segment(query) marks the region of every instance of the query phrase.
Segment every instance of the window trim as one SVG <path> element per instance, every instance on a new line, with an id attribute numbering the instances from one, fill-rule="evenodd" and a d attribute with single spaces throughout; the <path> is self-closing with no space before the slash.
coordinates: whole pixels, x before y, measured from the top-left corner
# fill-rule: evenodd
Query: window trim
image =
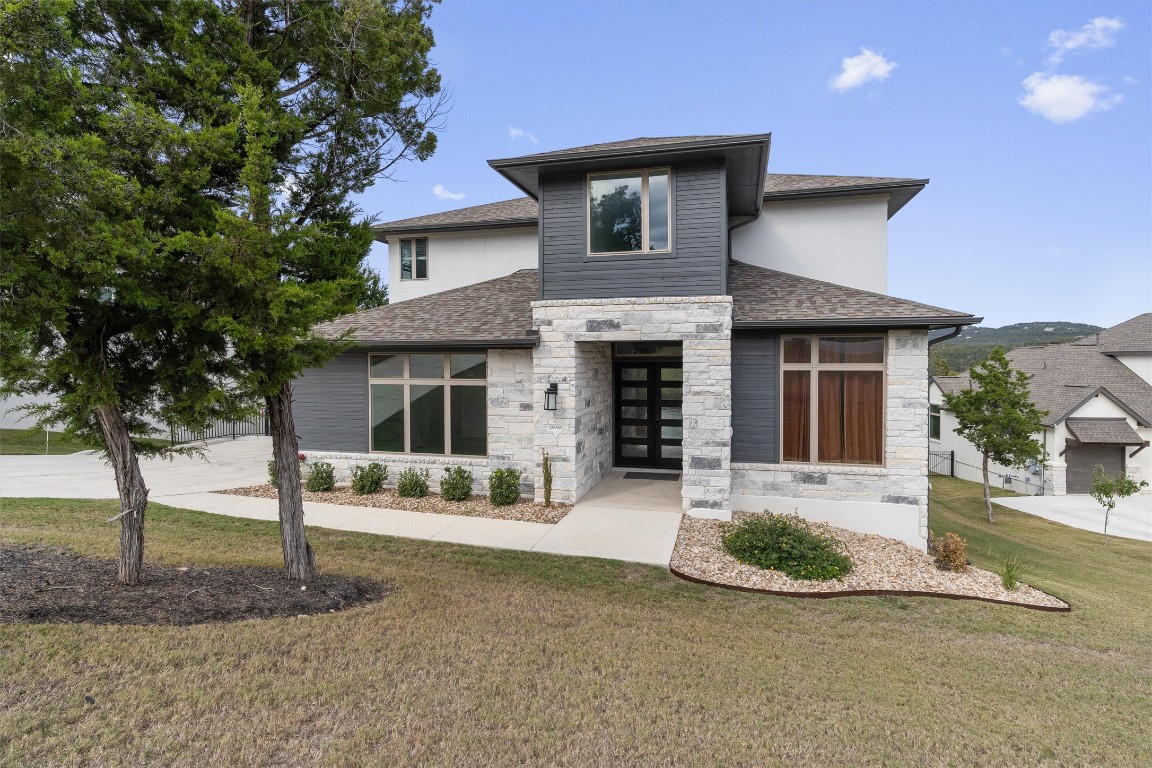
<path id="1" fill-rule="evenodd" d="M 406 282 L 425 281 L 429 279 L 430 267 L 430 245 L 428 236 L 420 237 L 407 237 L 399 238 L 397 242 L 397 255 L 398 259 L 399 281 Z M 415 243 L 422 239 L 425 243 L 425 277 L 417 277 L 417 264 L 415 248 Z M 403 275 L 403 259 L 402 255 L 403 245 L 406 241 L 412 243 L 412 276 L 405 278 Z"/>
<path id="2" fill-rule="evenodd" d="M 483 387 L 487 389 L 488 349 L 482 351 L 485 358 L 485 379 L 451 379 L 451 355 L 471 355 L 482 354 L 475 350 L 411 352 L 370 351 L 366 356 L 368 380 L 368 453 L 381 455 L 431 457 L 466 459 L 484 459 L 489 457 L 489 444 L 487 432 L 487 400 L 485 396 L 485 409 L 486 429 L 484 454 L 461 454 L 451 453 L 451 388 L 455 386 Z M 411 393 L 409 388 L 413 385 L 425 385 L 442 386 L 444 391 L 444 453 L 417 453 L 411 451 Z M 373 436 L 372 388 L 373 384 L 401 386 L 403 390 L 404 414 L 403 427 L 404 451 L 387 451 L 373 449 Z M 411 354 L 437 354 L 443 357 L 443 378 L 411 378 L 410 359 Z M 403 376 L 398 378 L 373 378 L 372 373 L 372 358 L 376 356 L 401 356 L 403 360 Z"/>
<path id="3" fill-rule="evenodd" d="M 674 191 L 672 166 L 654 166 L 641 168 L 629 168 L 606 171 L 590 172 L 585 175 L 584 199 L 583 204 L 585 227 L 585 247 L 587 259 L 625 256 L 633 258 L 664 257 L 673 254 L 673 205 Z M 622 174 L 639 174 L 641 178 L 641 218 L 642 242 L 640 250 L 630 251 L 594 252 L 591 247 L 591 184 L 594 178 Z M 667 222 L 668 246 L 663 249 L 648 250 L 650 230 L 649 173 L 663 171 L 667 174 L 668 184 Z"/>
<path id="4" fill-rule="evenodd" d="M 845 467 L 863 467 L 886 468 L 888 379 L 887 371 L 888 359 L 888 334 L 884 332 L 874 333 L 784 333 L 778 336 L 777 358 L 779 366 L 777 381 L 778 391 L 777 403 L 778 411 L 777 439 L 779 463 L 791 465 L 815 465 Z M 878 371 L 882 373 L 881 386 L 882 395 L 880 432 L 881 440 L 879 463 L 819 461 L 819 371 Z M 784 460 L 784 388 L 783 383 L 785 371 L 809 371 L 809 461 Z M 821 338 L 881 338 L 883 345 L 882 360 L 878 363 L 819 363 L 819 340 Z M 785 340 L 790 338 L 806 338 L 811 341 L 809 363 L 784 363 Z"/>

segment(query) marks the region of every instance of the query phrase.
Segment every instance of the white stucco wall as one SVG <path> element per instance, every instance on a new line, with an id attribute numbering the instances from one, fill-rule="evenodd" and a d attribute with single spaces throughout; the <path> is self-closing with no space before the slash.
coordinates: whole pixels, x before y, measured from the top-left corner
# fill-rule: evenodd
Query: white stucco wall
<path id="1" fill-rule="evenodd" d="M 732 258 L 753 265 L 880 293 L 887 293 L 887 195 L 814 201 L 765 202 L 760 219 L 732 231 Z"/>
<path id="2" fill-rule="evenodd" d="M 406 235 L 402 237 L 428 237 L 428 278 L 423 280 L 400 280 L 400 235 L 390 235 L 388 246 L 388 285 L 390 302 L 398 302 L 507 275 L 521 269 L 534 269 L 538 267 L 539 255 L 536 228 L 516 228 L 444 234 Z"/>

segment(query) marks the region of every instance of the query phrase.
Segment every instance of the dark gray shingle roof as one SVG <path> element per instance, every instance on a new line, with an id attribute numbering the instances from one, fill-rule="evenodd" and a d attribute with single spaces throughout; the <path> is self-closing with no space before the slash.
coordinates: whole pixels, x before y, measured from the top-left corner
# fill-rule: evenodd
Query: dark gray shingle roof
<path id="1" fill-rule="evenodd" d="M 1141 445 L 1145 442 L 1131 426 L 1124 419 L 1109 419 L 1069 418 L 1066 423 L 1068 430 L 1082 443 L 1094 444 Z"/>
<path id="2" fill-rule="evenodd" d="M 333 336 L 349 331 L 353 340 L 363 344 L 394 345 L 466 343 L 493 342 L 491 346 L 533 344 L 535 339 L 527 334 L 532 324 L 530 303 L 538 297 L 537 270 L 521 270 L 510 275 L 344 316 L 316 327 L 318 334 Z"/>
<path id="3" fill-rule="evenodd" d="M 801 324 L 808 320 L 813 324 L 862 324 L 874 320 L 878 326 L 908 321 L 912 325 L 946 325 L 950 323 L 968 324 L 980 321 L 969 314 L 768 269 L 734 261 L 728 268 L 728 286 L 734 302 L 733 323 L 770 325 Z"/>
<path id="4" fill-rule="evenodd" d="M 379 235 L 394 232 L 476 227 L 507 226 L 535 226 L 538 220 L 538 203 L 529 196 L 510 200 L 479 205 L 377 224 L 374 228 Z M 812 192 L 863 189 L 879 186 L 892 186 L 922 184 L 924 180 L 886 177 L 832 176 L 826 175 L 766 174 L 764 198 Z"/>
<path id="5" fill-rule="evenodd" d="M 522 270 L 507 276 L 348 315 L 316 327 L 317 332 L 331 337 L 350 331 L 353 341 L 380 346 L 493 342 L 492 347 L 531 344 L 531 302 L 538 298 L 537 270 Z M 879 325 L 927 325 L 927 318 L 970 318 L 962 313 L 743 264 L 731 264 L 729 271 L 729 284 L 734 300 L 734 322 L 777 325 L 846 324 L 867 320 Z"/>
<path id="6" fill-rule="evenodd" d="M 954 376 L 933 376 L 932 378 L 943 393 L 954 395 L 971 388 L 971 380 L 967 373 Z"/>
<path id="7" fill-rule="evenodd" d="M 1006 354 L 1013 366 L 1031 376 L 1029 387 L 1033 400 L 1039 408 L 1049 412 L 1043 423 L 1057 424 L 1102 388 L 1132 411 L 1145 424 L 1152 424 L 1152 386 L 1129 368 L 1114 358 L 1102 353 L 1096 346 L 1073 343 L 1013 349 Z"/>

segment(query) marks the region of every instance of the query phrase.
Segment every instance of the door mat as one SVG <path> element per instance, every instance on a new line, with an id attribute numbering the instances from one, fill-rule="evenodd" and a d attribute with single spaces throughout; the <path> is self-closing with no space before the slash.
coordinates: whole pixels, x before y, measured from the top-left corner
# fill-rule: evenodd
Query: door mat
<path id="1" fill-rule="evenodd" d="M 675 474 L 648 472 L 626 472 L 623 479 L 642 480 L 677 481 L 681 478 L 679 474 Z"/>

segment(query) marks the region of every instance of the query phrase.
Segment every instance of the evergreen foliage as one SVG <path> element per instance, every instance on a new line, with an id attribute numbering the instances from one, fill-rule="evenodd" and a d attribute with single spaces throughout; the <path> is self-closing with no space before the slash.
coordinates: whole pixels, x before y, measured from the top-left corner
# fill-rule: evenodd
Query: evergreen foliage
<path id="1" fill-rule="evenodd" d="M 397 481 L 397 492 L 399 496 L 407 498 L 422 498 L 428 496 L 429 488 L 430 471 L 426 469 L 420 470 L 410 467 L 400 472 Z"/>
<path id="2" fill-rule="evenodd" d="M 335 473 L 333 465 L 327 462 L 317 462 L 311 466 L 306 483 L 306 489 L 310 492 L 327 492 L 332 490 L 335 486 Z"/>
<path id="3" fill-rule="evenodd" d="M 520 490 L 521 471 L 513 468 L 504 468 L 493 470 L 489 477 L 489 499 L 492 504 L 498 506 L 515 504 L 519 500 Z"/>
<path id="4" fill-rule="evenodd" d="M 351 488 L 355 493 L 363 495 L 377 493 L 382 489 L 387 478 L 387 467 L 377 462 L 372 462 L 366 465 L 354 465 L 351 470 Z"/>
<path id="5" fill-rule="evenodd" d="M 722 543 L 726 551 L 738 560 L 765 570 L 779 571 L 792 578 L 800 580 L 841 580 L 853 570 L 853 562 L 844 551 L 842 543 L 796 515 L 765 514 L 748 517 L 739 523 L 728 523 L 723 526 Z"/>
<path id="6" fill-rule="evenodd" d="M 969 441 L 981 452 L 986 510 L 989 523 L 995 522 L 991 499 L 988 464 L 992 461 L 1005 466 L 1020 467 L 1030 460 L 1041 460 L 1044 448 L 1033 436 L 1042 431 L 1042 419 L 1047 413 L 1036 408 L 1030 397 L 1027 375 L 1011 367 L 1003 352 L 996 349 L 988 359 L 970 370 L 972 389 L 944 396 L 945 406 L 953 412 L 958 421 L 957 434 Z"/>
<path id="7" fill-rule="evenodd" d="M 462 501 L 467 499 L 471 496 L 474 479 L 473 473 L 458 466 L 446 469 L 444 475 L 440 482 L 440 495 L 444 500 L 453 501 Z"/>

